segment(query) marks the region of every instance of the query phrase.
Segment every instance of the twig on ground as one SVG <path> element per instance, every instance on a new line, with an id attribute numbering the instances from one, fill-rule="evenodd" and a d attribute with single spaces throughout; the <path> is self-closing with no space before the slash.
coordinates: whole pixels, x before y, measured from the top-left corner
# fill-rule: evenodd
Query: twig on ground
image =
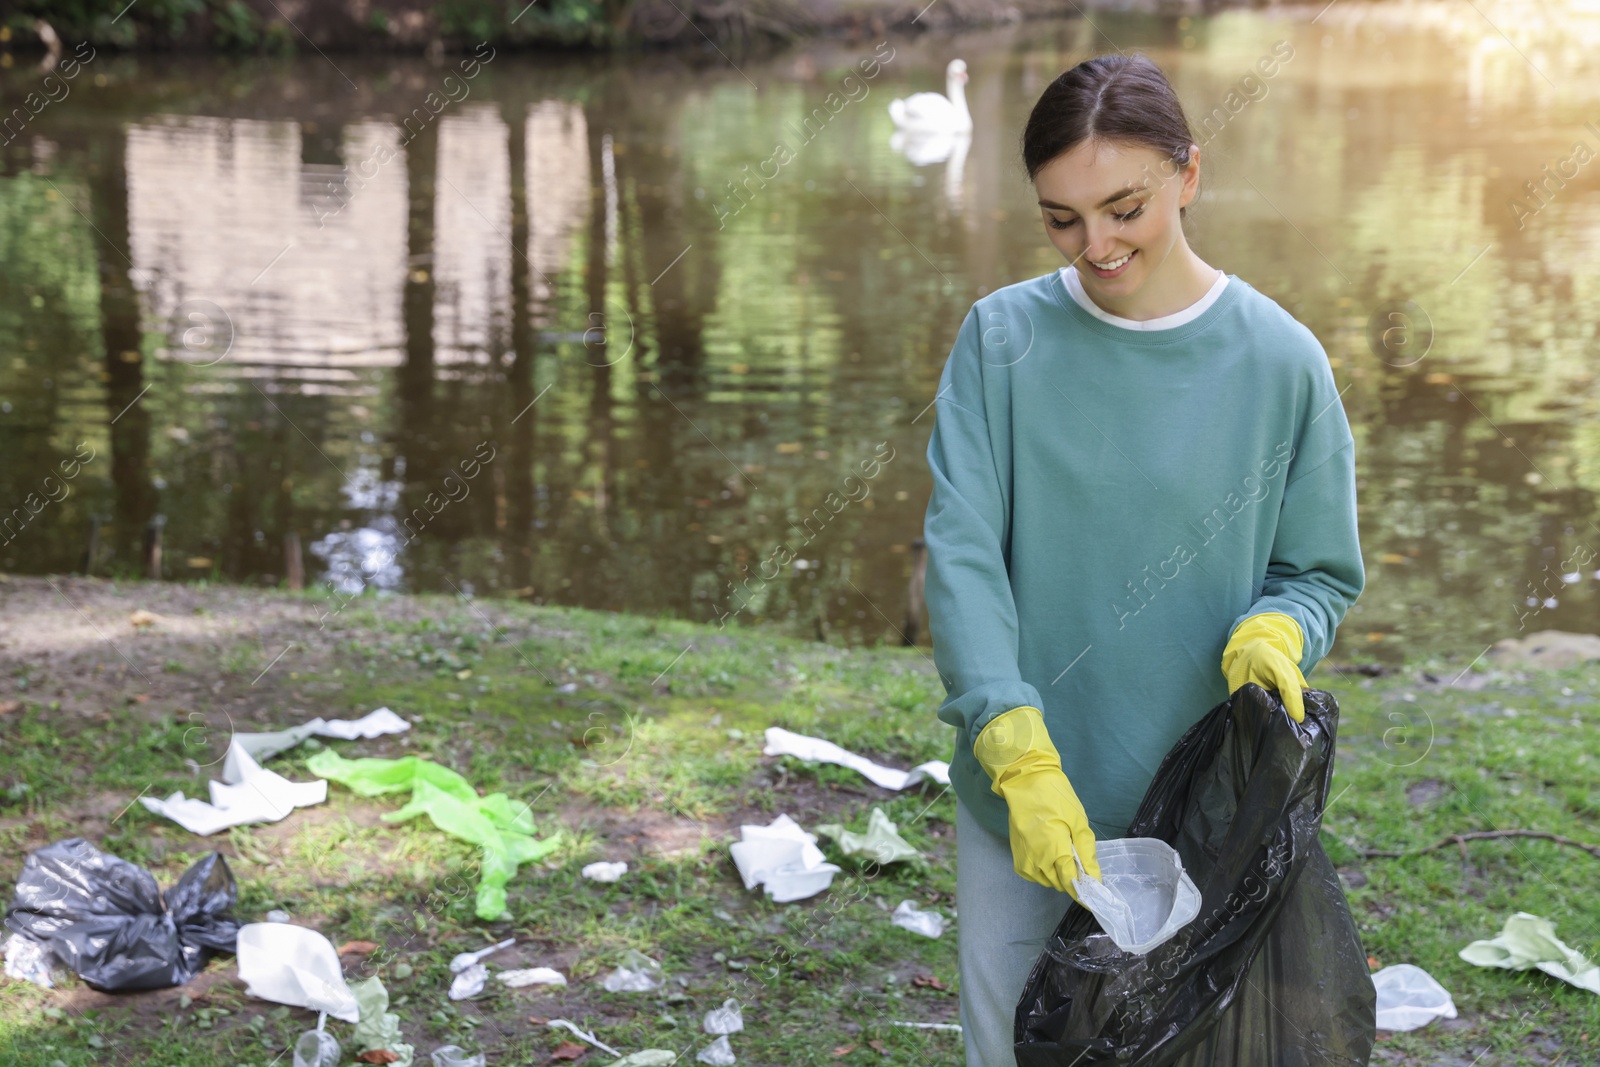
<path id="1" fill-rule="evenodd" d="M 1498 839 L 1520 837 L 1548 840 L 1561 845 L 1579 848 L 1600 859 L 1600 845 L 1589 844 L 1549 832 L 1521 829 L 1479 831 L 1450 834 L 1434 844 L 1405 850 L 1383 850 L 1357 847 L 1358 853 L 1369 858 L 1398 858 L 1426 853 L 1454 844 L 1464 847 L 1466 842 L 1475 840 Z"/>

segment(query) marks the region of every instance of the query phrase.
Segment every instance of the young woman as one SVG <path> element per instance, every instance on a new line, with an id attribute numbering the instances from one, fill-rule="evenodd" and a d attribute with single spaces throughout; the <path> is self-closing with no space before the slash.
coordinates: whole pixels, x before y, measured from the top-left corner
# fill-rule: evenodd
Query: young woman
<path id="1" fill-rule="evenodd" d="M 1198 193 L 1200 152 L 1173 89 L 1151 59 L 1138 54 L 1097 56 L 1064 73 L 1043 92 L 1027 122 L 1021 149 L 1047 234 L 1069 265 L 984 296 L 966 314 L 942 375 L 927 455 L 934 483 L 925 523 L 927 597 L 936 664 L 948 692 L 938 717 L 957 728 L 951 776 L 957 795 L 958 909 L 961 1011 L 968 1067 L 1013 1066 L 1013 1018 L 1024 980 L 1069 904 L 1073 877 L 1098 877 L 1094 839 L 1123 835 L 1162 758 L 1190 725 L 1248 681 L 1279 692 L 1289 716 L 1303 718 L 1304 675 L 1329 651 L 1337 626 L 1365 585 L 1357 530 L 1353 440 L 1325 352 L 1312 332 L 1248 283 L 1201 260 L 1184 238 L 1182 214 Z"/>

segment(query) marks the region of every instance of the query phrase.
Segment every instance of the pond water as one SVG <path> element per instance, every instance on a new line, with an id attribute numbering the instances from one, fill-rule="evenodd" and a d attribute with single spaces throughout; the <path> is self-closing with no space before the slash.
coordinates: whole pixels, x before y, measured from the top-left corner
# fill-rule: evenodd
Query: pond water
<path id="1" fill-rule="evenodd" d="M 142 574 L 156 523 L 164 577 L 278 584 L 287 575 L 286 535 L 301 544 L 306 587 L 340 599 L 364 588 L 451 591 L 708 620 L 728 612 L 850 642 L 900 641 L 928 489 L 929 405 L 958 324 L 978 295 L 1059 267 L 1017 159 L 1017 133 L 1033 101 L 1055 74 L 1098 50 L 1144 50 L 1170 74 L 1203 144 L 1202 194 L 1185 224 L 1196 252 L 1275 299 L 1313 330 L 1327 349 L 1357 441 L 1367 590 L 1341 630 L 1336 660 L 1481 648 L 1520 629 L 1600 630 L 1599 430 L 1593 368 L 1600 348 L 1600 80 L 1593 77 L 1597 21 L 1506 2 L 1479 6 L 1338 4 L 1294 15 L 1244 11 L 1187 19 L 1105 14 L 954 36 L 814 42 L 766 59 L 714 52 L 605 58 L 512 55 L 225 62 L 98 54 L 50 80 L 27 62 L 0 71 L 7 111 L 38 89 L 49 103 L 5 121 L 0 161 L 0 568 L 28 573 L 81 571 L 93 539 L 95 574 Z M 891 136 L 890 99 L 943 86 L 945 63 L 968 62 L 971 141 L 904 145 Z"/>

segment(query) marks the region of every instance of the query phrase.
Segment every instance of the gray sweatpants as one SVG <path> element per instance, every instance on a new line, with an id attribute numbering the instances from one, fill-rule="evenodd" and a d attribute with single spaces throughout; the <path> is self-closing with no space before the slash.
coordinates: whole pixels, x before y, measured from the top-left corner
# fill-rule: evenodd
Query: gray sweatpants
<path id="1" fill-rule="evenodd" d="M 957 797 L 957 919 L 960 992 L 960 1016 L 966 1053 L 966 1067 L 1014 1067 L 1014 1015 L 1027 976 L 1071 902 L 1070 895 L 1024 879 L 1015 873 L 1009 840 L 982 827 Z"/>

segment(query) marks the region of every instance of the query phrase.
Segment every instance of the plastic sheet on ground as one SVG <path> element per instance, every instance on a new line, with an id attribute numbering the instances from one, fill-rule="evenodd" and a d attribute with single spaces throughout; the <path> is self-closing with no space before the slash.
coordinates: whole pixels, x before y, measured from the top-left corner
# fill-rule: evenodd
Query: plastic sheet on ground
<path id="1" fill-rule="evenodd" d="M 730 852 L 747 890 L 760 884 L 775 902 L 786 902 L 812 896 L 829 887 L 834 873 L 843 869 L 827 861 L 815 843 L 815 835 L 805 832 L 788 814 L 780 814 L 768 826 L 741 825 L 741 841 L 730 845 Z"/>
<path id="2" fill-rule="evenodd" d="M 698 1052 L 696 1057 L 696 1061 L 717 1067 L 729 1067 L 736 1063 L 736 1057 L 733 1051 L 728 1037 L 724 1034 L 708 1044 Z"/>
<path id="3" fill-rule="evenodd" d="M 411 724 L 387 707 L 382 707 L 356 720 L 326 720 L 319 717 L 297 726 L 278 731 L 235 734 L 232 740 L 257 761 L 265 760 L 296 746 L 311 736 L 347 740 L 362 739 L 403 732 L 410 729 Z"/>
<path id="4" fill-rule="evenodd" d="M 360 1006 L 352 989 L 345 981 L 337 951 L 325 935 L 305 927 L 276 923 L 253 923 L 239 928 L 237 955 L 238 974 L 249 995 L 281 1004 L 308 1008 L 354 1024 L 360 1017 Z"/>
<path id="5" fill-rule="evenodd" d="M 486 1067 L 486 1056 L 481 1053 L 471 1055 L 457 1045 L 445 1045 L 430 1053 L 434 1067 Z"/>
<path id="6" fill-rule="evenodd" d="M 1377 993 L 1376 1006 L 1376 1025 L 1379 1030 L 1407 1031 L 1419 1028 L 1438 1018 L 1457 1018 L 1457 1012 L 1450 994 L 1425 970 L 1410 964 L 1397 964 L 1382 968 L 1371 976 Z"/>
<path id="7" fill-rule="evenodd" d="M 833 838 L 840 849 L 846 856 L 860 856 L 880 864 L 898 861 L 920 861 L 923 855 L 899 835 L 896 825 L 879 806 L 874 806 L 869 813 L 867 829 L 860 834 L 846 829 L 840 824 L 817 825 L 816 832 Z"/>
<path id="8" fill-rule="evenodd" d="M 1101 870 L 1101 879 L 1081 877 L 1072 880 L 1081 904 L 1094 915 L 1102 930 L 1124 951 L 1141 956 L 1168 940 L 1200 912 L 1200 892 L 1184 870 L 1178 852 L 1165 842 L 1151 838 L 1123 838 L 1096 842 L 1096 857 Z"/>
<path id="9" fill-rule="evenodd" d="M 325 802 L 327 781 L 296 783 L 260 766 L 235 738 L 226 753 L 221 781 L 213 780 L 209 783 L 210 802 L 186 797 L 180 790 L 165 798 L 139 797 L 140 803 L 151 812 L 171 819 L 191 832 L 205 836 L 233 826 L 255 823 L 280 821 L 296 808 Z"/>
<path id="10" fill-rule="evenodd" d="M 919 910 L 911 900 L 903 900 L 893 911 L 890 918 L 894 925 L 931 938 L 939 938 L 943 933 L 945 922 L 944 916 L 936 911 L 928 910 Z"/>
<path id="11" fill-rule="evenodd" d="M 341 783 L 366 797 L 408 791 L 412 800 L 400 809 L 382 816 L 384 821 L 399 822 L 426 814 L 439 830 L 481 846 L 483 854 L 475 907 L 478 918 L 496 920 L 506 911 L 506 886 L 522 864 L 543 858 L 558 846 L 562 834 L 559 828 L 542 840 L 532 836 L 536 829 L 529 806 L 513 801 L 502 792 L 480 797 L 463 776 L 447 767 L 413 756 L 392 760 L 374 758 L 346 760 L 328 748 L 311 756 L 306 765 L 312 773 Z"/>
<path id="12" fill-rule="evenodd" d="M 762 752 L 767 755 L 791 755 L 809 761 L 828 762 L 856 770 L 880 787 L 898 791 L 927 779 L 943 785 L 949 785 L 948 762 L 937 760 L 922 763 L 908 771 L 885 767 L 827 740 L 796 733 L 780 727 L 770 727 L 765 730 L 765 746 Z"/>
<path id="13" fill-rule="evenodd" d="M 108 991 L 157 989 L 181 985 L 198 973 L 215 952 L 234 952 L 239 926 L 231 913 L 238 890 L 223 855 L 213 852 L 194 863 L 164 895 L 150 871 L 97 849 L 82 838 L 69 838 L 40 848 L 26 857 L 5 917 L 6 928 L 49 946 L 50 952 L 89 985 Z"/>
<path id="14" fill-rule="evenodd" d="M 1457 953 L 1464 960 L 1475 965 L 1520 970 L 1535 968 L 1591 992 L 1600 993 L 1600 967 L 1592 963 L 1582 954 L 1556 938 L 1553 923 L 1527 912 L 1518 912 L 1507 919 L 1500 935 L 1492 939 L 1474 941 Z"/>
<path id="15" fill-rule="evenodd" d="M 352 1037 L 360 1051 L 386 1050 L 400 1057 L 391 1063 L 391 1067 L 413 1067 L 414 1047 L 402 1041 L 399 1015 L 387 1011 L 389 1000 L 388 994 L 379 977 L 373 977 L 353 983 L 350 987 L 359 1006 L 359 1018 Z"/>
<path id="16" fill-rule="evenodd" d="M 628 1055 L 619 1060 L 612 1061 L 607 1067 L 670 1067 L 678 1060 L 678 1054 L 670 1050 L 654 1049 L 646 1049 Z"/>
<path id="17" fill-rule="evenodd" d="M 1121 951 L 1099 928 L 1090 911 L 1071 903 L 1025 982 L 1013 1022 L 1017 1067 L 1311 1067 L 1366 1067 L 1375 1041 L 1375 989 L 1360 938 L 1335 870 L 1317 840 L 1332 774 L 1338 707 L 1331 693 L 1305 689 L 1305 720 L 1295 724 L 1276 697 L 1251 682 L 1201 717 L 1166 754 L 1125 834 L 1157 838 L 1173 845 L 1201 895 L 1201 911 L 1175 937 L 1141 956 Z"/>
<path id="18" fill-rule="evenodd" d="M 628 949 L 620 966 L 603 979 L 603 987 L 610 992 L 642 992 L 660 988 L 664 981 L 661 966 L 659 962 L 633 949 Z"/>
<path id="19" fill-rule="evenodd" d="M 628 869 L 627 863 L 623 861 L 607 862 L 601 861 L 585 865 L 580 872 L 581 876 L 587 879 L 603 882 L 616 882 Z"/>
<path id="20" fill-rule="evenodd" d="M 706 1033 L 718 1035 L 731 1034 L 743 1030 L 742 1010 L 738 1000 L 728 997 L 721 1006 L 706 1013 L 703 1020 L 703 1027 Z"/>
<path id="21" fill-rule="evenodd" d="M 558 970 L 546 967 L 535 967 L 502 971 L 495 974 L 496 979 L 511 988 L 521 988 L 534 985 L 552 985 L 567 986 L 567 979 Z"/>

